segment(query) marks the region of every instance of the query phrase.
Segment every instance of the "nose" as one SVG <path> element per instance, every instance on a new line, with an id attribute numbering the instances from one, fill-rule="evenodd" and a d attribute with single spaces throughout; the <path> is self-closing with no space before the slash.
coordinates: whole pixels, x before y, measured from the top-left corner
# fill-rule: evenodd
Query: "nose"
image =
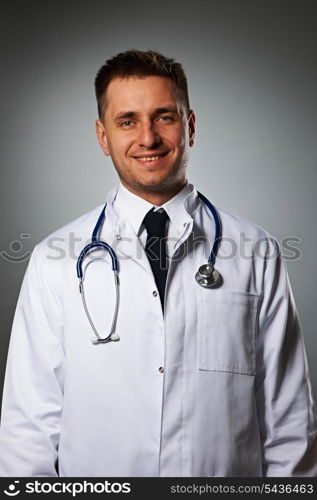
<path id="1" fill-rule="evenodd" d="M 148 149 L 152 149 L 159 145 L 161 142 L 161 138 L 156 128 L 155 130 L 155 126 L 152 122 L 148 122 L 143 124 L 140 128 L 138 140 L 139 146 L 145 147 Z"/>

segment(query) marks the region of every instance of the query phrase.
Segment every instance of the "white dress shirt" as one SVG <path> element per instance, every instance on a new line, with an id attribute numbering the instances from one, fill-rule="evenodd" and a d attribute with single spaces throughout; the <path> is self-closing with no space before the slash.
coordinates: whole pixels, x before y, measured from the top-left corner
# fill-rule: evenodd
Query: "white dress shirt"
<path id="1" fill-rule="evenodd" d="M 181 191 L 168 201 L 161 206 L 157 206 L 153 205 L 144 199 L 136 195 L 120 184 L 116 199 L 116 208 L 126 216 L 144 248 L 146 243 L 147 235 L 143 220 L 148 211 L 154 207 L 155 211 L 163 207 L 169 218 L 167 225 L 167 254 L 169 261 L 173 254 L 175 246 L 186 229 L 186 225 L 191 223 L 191 219 L 185 208 L 184 202 L 193 190 L 193 186 L 187 183 Z"/>

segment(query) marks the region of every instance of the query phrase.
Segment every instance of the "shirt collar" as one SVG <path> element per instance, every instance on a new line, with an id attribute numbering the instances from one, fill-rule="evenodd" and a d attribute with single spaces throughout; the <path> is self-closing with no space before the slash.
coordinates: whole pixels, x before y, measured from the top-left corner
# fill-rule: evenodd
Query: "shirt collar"
<path id="1" fill-rule="evenodd" d="M 115 200 L 115 205 L 119 212 L 124 213 L 132 226 L 135 233 L 138 235 L 142 232 L 143 226 L 143 220 L 146 214 L 154 205 L 131 192 L 120 183 Z M 192 219 L 188 210 L 192 208 L 191 200 L 193 197 L 195 191 L 192 184 L 187 183 L 182 190 L 160 207 L 154 207 L 157 208 L 164 208 L 170 220 L 170 224 L 172 224 L 178 233 L 182 233 L 186 224 L 192 221 Z"/>

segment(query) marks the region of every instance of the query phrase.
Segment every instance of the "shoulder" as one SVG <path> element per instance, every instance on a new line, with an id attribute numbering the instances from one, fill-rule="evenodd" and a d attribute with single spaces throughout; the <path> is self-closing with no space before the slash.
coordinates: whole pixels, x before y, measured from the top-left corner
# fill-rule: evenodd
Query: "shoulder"
<path id="1" fill-rule="evenodd" d="M 66 261 L 75 258 L 79 249 L 83 248 L 89 241 L 99 216 L 105 205 L 100 205 L 71 221 L 51 233 L 37 244 L 33 250 L 32 259 L 38 261 L 44 261 L 46 266 L 49 262 L 52 264 L 57 261 Z"/>
<path id="2" fill-rule="evenodd" d="M 222 228 L 224 232 L 234 233 L 238 233 L 245 232 L 248 236 L 259 237 L 265 237 L 274 238 L 271 234 L 262 227 L 256 223 L 250 220 L 235 213 L 216 207 L 216 208 L 221 219 Z"/>
<path id="3" fill-rule="evenodd" d="M 272 255 L 276 256 L 280 254 L 280 246 L 278 240 L 264 228 L 249 219 L 237 214 L 214 205 L 214 207 L 220 219 L 223 246 L 230 246 L 230 244 L 236 246 L 241 249 L 245 248 L 252 249 L 263 256 Z M 213 216 L 206 205 L 204 209 L 213 226 Z"/>
<path id="4" fill-rule="evenodd" d="M 252 221 L 246 218 L 231 212 L 220 209 L 218 211 L 221 219 L 223 235 L 225 241 L 234 242 L 242 255 L 250 253 L 265 261 L 268 260 L 275 260 L 281 257 L 281 249 L 280 244 L 276 237 L 271 234 L 264 228 Z"/>
<path id="5" fill-rule="evenodd" d="M 93 230 L 99 216 L 104 207 L 104 204 L 102 204 L 89 211 L 64 225 L 51 233 L 39 243 L 39 246 L 43 245 L 50 239 L 59 237 L 60 238 L 66 238 L 71 232 L 79 236 L 90 236 Z"/>

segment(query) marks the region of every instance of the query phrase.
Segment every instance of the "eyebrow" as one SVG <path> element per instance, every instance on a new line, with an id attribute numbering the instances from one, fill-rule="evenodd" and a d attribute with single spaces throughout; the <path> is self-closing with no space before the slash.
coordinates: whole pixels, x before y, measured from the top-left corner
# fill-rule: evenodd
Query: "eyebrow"
<path id="1" fill-rule="evenodd" d="M 121 112 L 116 115 L 115 114 L 114 121 L 124 119 L 134 118 L 140 113 L 133 111 L 124 111 L 126 112 Z M 153 115 L 156 115 L 166 113 L 178 113 L 178 111 L 176 107 L 172 106 L 170 106 L 166 107 L 156 108 L 153 113 Z"/>
<path id="2" fill-rule="evenodd" d="M 135 117 L 137 113 L 136 113 L 132 111 L 125 111 L 127 112 L 122 112 L 118 114 L 114 117 L 115 120 L 131 118 Z"/>

